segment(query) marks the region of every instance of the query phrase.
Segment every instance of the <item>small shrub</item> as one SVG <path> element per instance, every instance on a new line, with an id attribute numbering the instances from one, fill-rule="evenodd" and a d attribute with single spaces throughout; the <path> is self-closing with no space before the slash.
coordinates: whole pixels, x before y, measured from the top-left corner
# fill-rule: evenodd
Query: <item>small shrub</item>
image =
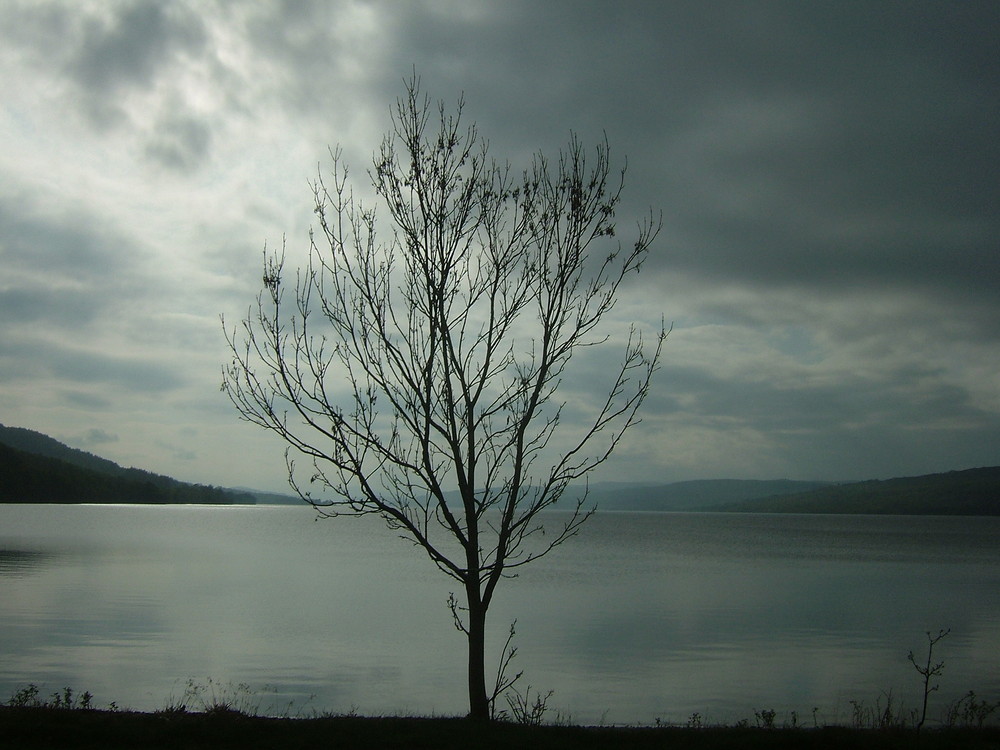
<path id="1" fill-rule="evenodd" d="M 870 706 L 864 701 L 851 700 L 852 712 L 852 726 L 857 729 L 869 729 L 884 730 L 906 728 L 906 715 L 902 705 L 897 706 L 891 689 L 882 693 L 876 700 L 874 706 Z M 911 712 L 910 717 L 912 722 L 916 721 L 915 712 Z"/>
<path id="2" fill-rule="evenodd" d="M 40 707 L 42 704 L 38 697 L 39 693 L 39 688 L 33 683 L 16 691 L 8 701 L 8 706 L 15 708 Z"/>
<path id="3" fill-rule="evenodd" d="M 540 726 L 548 708 L 547 703 L 549 698 L 555 693 L 551 690 L 544 695 L 537 691 L 533 701 L 530 696 L 532 687 L 528 685 L 524 692 L 510 691 L 505 694 L 505 698 L 510 710 L 510 716 L 516 723 L 529 726 Z"/>
<path id="4" fill-rule="evenodd" d="M 211 715 L 221 715 L 236 713 L 248 716 L 259 716 L 261 700 L 257 692 L 246 683 L 235 683 L 220 684 L 209 678 L 204 684 L 189 678 L 183 697 L 183 703 L 173 709 L 177 714 L 190 710 Z"/>
<path id="5" fill-rule="evenodd" d="M 574 719 L 572 713 L 569 712 L 565 714 L 558 710 L 552 723 L 553 726 L 562 727 L 572 727 L 577 725 L 577 723 Z"/>
<path id="6" fill-rule="evenodd" d="M 317 698 L 315 694 L 311 694 L 301 705 L 297 705 L 294 699 L 290 700 L 279 710 L 273 708 L 268 711 L 268 715 L 272 715 L 281 718 L 303 718 L 309 716 L 315 717 L 318 714 L 316 708 L 308 705 Z M 358 708 L 353 705 L 348 715 L 357 715 Z"/>
<path id="7" fill-rule="evenodd" d="M 1000 709 L 1000 701 L 993 703 L 977 699 L 975 692 L 970 690 L 966 695 L 951 704 L 946 710 L 944 723 L 947 728 L 961 727 L 981 729 L 991 714 Z"/>
<path id="8" fill-rule="evenodd" d="M 14 708 L 49 708 L 71 710 L 89 710 L 93 708 L 93 695 L 87 690 L 77 698 L 72 688 L 68 687 L 63 688 L 62 692 L 55 692 L 51 694 L 49 700 L 40 699 L 40 689 L 33 683 L 16 691 L 7 702 L 8 706 Z"/>
<path id="9" fill-rule="evenodd" d="M 516 634 L 516 619 L 510 624 L 508 637 L 502 650 L 493 691 L 488 700 L 490 716 L 491 720 L 504 721 L 511 719 L 506 710 L 497 708 L 497 698 L 503 694 L 509 705 L 510 701 L 506 693 L 523 677 L 523 670 L 519 671 L 511 677 L 507 675 L 510 665 L 517 655 L 518 651 L 517 647 L 512 644 Z M 458 616 L 459 606 L 453 593 L 451 594 L 448 603 L 456 622 L 457 627 L 460 623 Z"/>
<path id="10" fill-rule="evenodd" d="M 72 688 L 66 686 L 61 693 L 57 692 L 52 694 L 52 702 L 45 705 L 53 708 L 62 709 L 71 709 L 90 710 L 93 697 L 89 691 L 85 691 L 79 698 L 75 697 Z"/>
<path id="11" fill-rule="evenodd" d="M 755 710 L 754 713 L 758 728 L 769 729 L 774 729 L 775 723 L 776 711 L 772 709 L 765 709 L 760 711 Z"/>

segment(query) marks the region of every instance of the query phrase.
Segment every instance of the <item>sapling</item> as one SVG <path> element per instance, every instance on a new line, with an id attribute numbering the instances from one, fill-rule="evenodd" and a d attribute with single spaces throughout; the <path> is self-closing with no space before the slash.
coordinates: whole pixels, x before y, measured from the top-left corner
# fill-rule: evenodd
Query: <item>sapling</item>
<path id="1" fill-rule="evenodd" d="M 932 665 L 932 657 L 934 646 L 950 633 L 950 629 L 942 629 L 936 636 L 932 636 L 930 632 L 926 633 L 928 640 L 928 645 L 926 662 L 923 666 L 917 663 L 912 650 L 908 653 L 908 658 L 919 674 L 923 677 L 924 685 L 922 710 L 920 720 L 916 728 L 919 733 L 926 719 L 928 700 L 930 693 L 938 690 L 939 684 L 930 685 L 932 678 L 941 676 L 944 668 L 944 661 Z"/>

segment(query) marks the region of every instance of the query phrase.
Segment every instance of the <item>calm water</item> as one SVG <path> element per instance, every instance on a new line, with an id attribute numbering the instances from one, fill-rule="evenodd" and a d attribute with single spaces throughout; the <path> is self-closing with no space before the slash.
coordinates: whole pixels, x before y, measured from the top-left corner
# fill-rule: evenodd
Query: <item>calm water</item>
<path id="1" fill-rule="evenodd" d="M 852 699 L 873 702 L 887 689 L 907 706 L 918 707 L 919 677 L 905 658 L 909 649 L 924 654 L 927 630 L 953 629 L 934 654 L 947 663 L 930 712 L 973 689 L 982 697 L 1000 700 L 1000 519 L 607 513 L 594 516 L 578 537 L 501 588 L 491 613 L 493 652 L 499 654 L 510 620 L 517 618 L 518 667 L 532 686 L 555 692 L 548 706 L 578 722 L 652 723 L 656 718 L 682 723 L 695 711 L 712 722 L 752 718 L 755 709 L 795 710 L 805 721 L 849 722 Z M 453 585 L 413 548 L 371 519 L 315 520 L 309 507 L 0 506 L 0 700 L 31 681 L 50 693 L 66 685 L 94 693 L 97 703 L 156 710 L 183 694 L 187 680 L 250 684 L 265 710 L 306 709 L 376 713 L 461 714 L 464 710 L 464 643 L 445 605 Z"/>

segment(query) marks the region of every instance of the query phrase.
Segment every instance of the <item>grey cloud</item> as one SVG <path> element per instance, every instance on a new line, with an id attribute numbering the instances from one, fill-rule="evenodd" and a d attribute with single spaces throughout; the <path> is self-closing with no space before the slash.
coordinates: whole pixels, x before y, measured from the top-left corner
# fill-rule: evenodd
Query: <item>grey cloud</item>
<path id="1" fill-rule="evenodd" d="M 11 2 L 0 5 L 0 31 L 7 45 L 8 51 L 20 49 L 37 65 L 51 66 L 64 59 L 65 52 L 78 32 L 78 17 L 68 11 L 68 7 L 53 3 Z"/>
<path id="2" fill-rule="evenodd" d="M 189 171 L 201 166 L 210 150 L 212 138 L 210 125 L 205 121 L 186 115 L 173 114 L 162 119 L 158 122 L 146 147 L 146 155 L 169 168 L 181 171 Z"/>
<path id="3" fill-rule="evenodd" d="M 76 98 L 72 101 L 96 124 L 104 128 L 123 119 L 122 99 L 132 90 L 151 91 L 157 80 L 169 72 L 178 55 L 196 55 L 204 51 L 208 37 L 199 16 L 182 5 L 135 0 L 86 6 L 75 3 L 8 3 L 0 10 L 6 43 L 49 76 L 48 85 L 55 95 L 62 95 L 64 81 L 72 82 Z"/>
<path id="4" fill-rule="evenodd" d="M 711 422 L 728 416 L 749 430 L 768 434 L 794 462 L 850 477 L 878 475 L 886 466 L 946 468 L 985 458 L 999 431 L 996 418 L 948 375 L 947 353 L 924 351 L 927 341 L 963 339 L 988 346 L 997 342 L 1000 215 L 1000 143 L 994 134 L 1000 121 L 1000 59 L 994 50 L 1000 10 L 995 4 L 887 3 L 865 6 L 836 3 L 511 3 L 454 6 L 444 3 L 394 7 L 387 33 L 392 63 L 369 76 L 386 103 L 399 93 L 399 78 L 415 64 L 431 96 L 451 101 L 464 90 L 468 114 L 501 157 L 511 156 L 517 167 L 537 148 L 556 149 L 574 128 L 590 143 L 607 128 L 614 153 L 630 156 L 621 229 L 650 205 L 664 211 L 665 233 L 643 276 L 684 280 L 683 310 L 736 326 L 744 320 L 763 327 L 799 322 L 806 327 L 814 361 L 848 348 L 859 370 L 794 383 L 795 367 L 780 363 L 774 382 L 724 377 L 700 366 L 663 369 L 662 400 L 651 400 L 649 409 Z M 911 358 L 898 361 L 879 360 L 879 353 L 910 349 Z M 726 287 L 745 292 L 734 303 L 724 303 Z M 662 302 L 669 320 L 672 301 L 668 293 Z M 891 297 L 887 306 L 869 303 Z"/>
<path id="5" fill-rule="evenodd" d="M 886 363 L 876 374 L 825 371 L 821 368 L 798 367 L 799 376 L 785 364 L 768 369 L 746 367 L 734 374 L 721 374 L 699 364 L 667 363 L 659 377 L 661 387 L 647 401 L 647 412 L 666 420 L 668 436 L 672 430 L 682 436 L 691 428 L 757 435 L 775 448 L 773 454 L 785 457 L 785 473 L 796 478 L 853 479 L 893 476 L 995 464 L 995 446 L 1000 439 L 1000 415 L 979 408 L 965 387 L 945 381 L 940 366 Z M 774 473 L 775 466 L 763 472 Z"/>
<path id="6" fill-rule="evenodd" d="M 31 380 L 39 381 L 53 379 L 65 384 L 95 385 L 106 386 L 119 395 L 134 394 L 161 394 L 186 384 L 175 362 L 158 361 L 142 355 L 130 355 L 86 348 L 86 341 L 72 344 L 61 344 L 28 337 L 0 342 L 0 379 L 9 382 Z"/>
<path id="7" fill-rule="evenodd" d="M 646 427 L 679 425 L 681 440 L 728 449 L 682 465 L 689 477 L 770 460 L 762 472 L 847 479 L 982 463 L 998 437 L 995 388 L 1000 233 L 999 57 L 994 49 L 1000 9 L 995 3 L 687 2 L 455 1 L 342 3 L 289 0 L 267 4 L 131 3 L 0 3 L 4 56 L 49 106 L 57 99 L 69 114 L 47 138 L 70 137 L 98 149 L 119 135 L 138 168 L 129 177 L 160 213 L 148 238 L 138 213 L 133 227 L 30 194 L 0 202 L 0 329 L 4 378 L 56 380 L 52 400 L 68 410 L 111 410 L 121 395 L 155 396 L 203 378 L 221 341 L 214 310 L 240 311 L 253 300 L 259 245 L 244 234 L 289 231 L 289 245 L 303 245 L 277 198 L 312 175 L 286 173 L 277 150 L 310 151 L 326 165 L 325 145 L 343 142 L 359 185 L 405 75 L 415 66 L 430 96 L 452 102 L 465 91 L 466 113 L 499 156 L 521 169 L 538 148 L 551 155 L 574 129 L 590 145 L 607 131 L 614 159 L 630 162 L 618 231 L 624 242 L 648 207 L 664 211 L 664 232 L 640 277 L 630 280 L 617 313 L 635 303 L 635 318 L 654 325 L 659 311 L 679 323 L 645 412 Z M 194 205 L 183 181 L 198 171 L 194 192 L 219 183 L 256 212 L 238 229 Z M 173 391 L 171 404 L 207 420 L 233 421 L 211 378 L 208 390 Z M 587 399 L 619 350 L 612 346 L 568 377 L 562 396 Z M 160 247 L 174 213 L 202 248 Z M 231 167 L 212 160 L 224 133 L 245 162 Z M 80 129 L 74 106 L 99 125 L 124 122 L 133 130 Z M 157 362 L 127 352 L 132 340 L 159 351 Z M 169 359 L 179 349 L 193 356 L 183 371 Z M 88 336 L 101 333 L 103 344 L 107 352 L 88 351 Z M 195 265 L 204 276 L 185 283 L 170 272 L 190 274 Z M 244 170 L 255 175 L 236 185 L 228 179 Z"/>
<path id="8" fill-rule="evenodd" d="M 715 157 L 709 154 L 690 166 L 696 189 L 669 207 L 668 224 L 700 243 L 691 252 L 669 259 L 689 271 L 761 284 L 809 283 L 817 287 L 865 279 L 894 284 L 949 284 L 980 293 L 986 292 L 983 281 L 1000 273 L 1000 260 L 991 247 L 1000 227 L 994 213 L 980 206 L 984 195 L 997 199 L 996 189 L 961 157 L 932 148 L 933 133 L 913 134 L 904 148 L 905 134 L 886 132 L 871 146 L 836 135 L 827 137 L 814 131 L 794 142 L 763 144 L 752 150 Z M 988 156 L 992 145 L 969 143 L 984 159 L 983 172 L 998 162 Z M 957 193 L 965 194 L 969 200 L 954 201 Z"/>
<path id="9" fill-rule="evenodd" d="M 200 21 L 194 15 L 182 15 L 178 6 L 147 2 L 132 2 L 108 6 L 112 9 L 111 19 L 88 18 L 83 21 L 77 47 L 67 64 L 67 73 L 91 96 L 99 97 L 114 108 L 113 99 L 120 89 L 129 87 L 148 88 L 172 56 L 181 52 L 196 53 L 205 44 L 206 36 Z"/>
<path id="10" fill-rule="evenodd" d="M 471 6 L 480 12 L 430 12 L 427 6 L 408 6 L 397 13 L 393 27 L 403 43 L 391 46 L 397 72 L 415 62 L 433 95 L 448 99 L 465 89 L 469 113 L 503 154 L 557 148 L 572 127 L 590 141 L 607 127 L 615 152 L 631 157 L 622 225 L 649 205 L 665 211 L 666 225 L 678 244 L 649 267 L 759 286 L 842 287 L 859 282 L 921 287 L 946 285 L 957 295 L 990 296 L 1000 271 L 1000 255 L 993 250 L 1000 228 L 997 212 L 1000 147 L 994 133 L 1000 118 L 1000 100 L 992 94 L 1000 67 L 991 42 L 1000 14 L 991 4 L 969 3 L 960 11 L 933 2 L 843 8 L 837 4 L 754 3 L 554 3 Z M 398 80 L 386 80 L 388 101 L 398 90 Z"/>
<path id="11" fill-rule="evenodd" d="M 986 415 L 973 405 L 967 390 L 942 380 L 940 367 L 910 364 L 894 366 L 890 364 L 875 375 L 830 372 L 802 367 L 798 378 L 787 366 L 775 367 L 773 372 L 752 370 L 728 377 L 722 377 L 703 368 L 683 365 L 666 365 L 663 377 L 675 394 L 694 399 L 694 413 L 710 418 L 727 416 L 768 432 L 795 431 L 821 432 L 877 423 L 894 423 L 897 428 L 933 428 L 944 424 L 973 426 L 981 424 Z"/>
<path id="12" fill-rule="evenodd" d="M 104 314 L 130 299 L 150 296 L 149 282 L 143 279 L 135 261 L 140 254 L 134 241 L 117 233 L 98 217 L 79 212 L 51 215 L 34 200 L 23 195 L 0 199 L 0 253 L 8 286 L 0 289 L 0 329 L 10 326 L 51 322 L 70 329 L 78 329 L 98 322 Z"/>
<path id="13" fill-rule="evenodd" d="M 667 291 L 663 300 L 664 307 L 679 306 L 690 316 L 752 331 L 768 331 L 771 345 L 791 353 L 787 346 L 797 347 L 800 356 L 823 356 L 847 348 L 873 356 L 891 351 L 908 352 L 914 358 L 937 356 L 942 347 L 961 345 L 994 345 L 1000 342 L 995 301 L 984 296 L 961 298 L 947 288 L 929 289 L 924 293 L 911 288 L 899 290 L 889 284 L 859 283 L 839 289 L 809 287 L 808 281 L 780 290 L 766 290 L 746 282 L 732 282 L 712 288 L 704 280 L 682 277 L 668 288 L 677 290 L 676 297 Z"/>
<path id="14" fill-rule="evenodd" d="M 360 4 L 330 3 L 319 1 L 284 0 L 280 2 L 251 8 L 245 26 L 249 40 L 257 54 L 273 66 L 272 80 L 257 83 L 268 85 L 270 94 L 299 112 L 322 117 L 331 125 L 368 104 L 386 108 L 391 99 L 379 98 L 378 83 L 389 77 L 398 82 L 399 70 L 391 69 L 382 55 L 383 50 L 390 48 L 400 29 L 400 18 L 406 15 L 406 8 L 398 4 Z"/>
<path id="15" fill-rule="evenodd" d="M 1000 421 L 988 414 L 979 423 L 958 430 L 944 427 L 902 428 L 895 423 L 871 424 L 862 429 L 848 429 L 835 426 L 829 430 L 808 435 L 774 435 L 774 444 L 797 475 L 844 481 L 917 475 L 996 465 L 996 452 L 990 448 L 1000 442 Z"/>
<path id="16" fill-rule="evenodd" d="M 71 441 L 76 444 L 87 448 L 111 443 L 115 443 L 119 441 L 119 436 L 116 434 L 111 434 L 100 428 L 91 428 L 82 435 L 77 437 Z"/>
<path id="17" fill-rule="evenodd" d="M 175 444 L 161 440 L 157 440 L 156 445 L 168 452 L 175 460 L 184 461 L 195 461 L 198 457 L 198 453 L 186 447 L 181 447 Z"/>
<path id="18" fill-rule="evenodd" d="M 58 399 L 60 403 L 67 405 L 75 409 L 82 409 L 90 411 L 109 411 L 114 403 L 109 399 L 92 394 L 77 390 L 63 390 L 58 392 Z M 0 357 L 0 363 L 2 363 L 2 357 Z"/>
<path id="19" fill-rule="evenodd" d="M 67 327 L 85 326 L 93 322 L 97 316 L 99 303 L 94 298 L 92 294 L 79 290 L 60 290 L 36 286 L 32 287 L 25 287 L 0 290 L 0 319 L 4 323 L 0 327 L 13 326 L 21 326 L 42 321 L 54 322 Z"/>
<path id="20" fill-rule="evenodd" d="M 82 212 L 57 214 L 48 211 L 41 195 L 34 197 L 24 193 L 0 198 L 0 235 L 4 240 L 2 254 L 8 271 L 41 272 L 48 278 L 89 279 L 99 276 L 107 278 L 113 270 L 115 276 L 128 273 L 130 269 L 129 257 L 134 254 L 133 243 L 110 230 L 99 218 Z"/>

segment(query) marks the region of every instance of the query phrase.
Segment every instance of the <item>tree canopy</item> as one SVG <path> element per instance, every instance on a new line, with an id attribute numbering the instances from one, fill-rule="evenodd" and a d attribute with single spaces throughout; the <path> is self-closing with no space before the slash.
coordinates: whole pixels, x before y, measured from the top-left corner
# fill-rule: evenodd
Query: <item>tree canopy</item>
<path id="1" fill-rule="evenodd" d="M 284 251 L 265 254 L 262 292 L 240 328 L 226 332 L 234 359 L 224 371 L 223 386 L 243 418 L 285 438 L 291 485 L 325 516 L 375 514 L 422 548 L 438 568 L 464 588 L 464 605 L 452 598 L 454 622 L 470 639 L 470 714 L 485 718 L 491 698 L 485 691 L 483 642 L 486 612 L 499 582 L 573 536 L 589 514 L 581 498 L 557 522 L 538 515 L 559 501 L 567 487 L 606 461 L 629 427 L 649 389 L 667 331 L 660 325 L 650 346 L 636 325 L 623 337 L 621 356 L 597 400 L 571 404 L 558 399 L 559 388 L 575 354 L 609 340 L 600 325 L 614 306 L 622 280 L 638 271 L 660 226 L 651 214 L 627 244 L 618 239 L 615 220 L 626 170 L 613 171 L 607 139 L 589 153 L 574 135 L 554 163 L 539 153 L 522 173 L 492 158 L 475 125 L 464 124 L 462 100 L 453 111 L 422 94 L 415 76 L 393 109 L 393 125 L 375 155 L 368 177 L 379 202 L 376 210 L 355 197 L 339 150 L 332 151 L 332 170 L 312 183 L 319 230 L 311 233 L 309 263 L 288 284 Z M 309 468 L 298 472 L 296 459 L 306 457 Z"/>

